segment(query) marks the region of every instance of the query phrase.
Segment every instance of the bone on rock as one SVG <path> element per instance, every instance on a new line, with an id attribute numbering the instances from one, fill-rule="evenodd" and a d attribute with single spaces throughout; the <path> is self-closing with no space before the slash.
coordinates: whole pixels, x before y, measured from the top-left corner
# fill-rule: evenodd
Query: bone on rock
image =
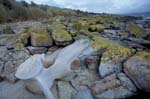
<path id="1" fill-rule="evenodd" d="M 52 65 L 48 68 L 44 68 L 43 64 L 44 60 L 49 60 L 45 58 L 45 54 L 37 54 L 32 56 L 19 66 L 15 75 L 18 78 L 24 80 L 35 80 L 38 84 L 43 92 L 46 98 L 47 99 L 54 99 L 52 94 L 50 90 L 50 89 L 52 85 L 54 80 L 57 79 L 58 79 L 68 74 L 72 71 L 70 67 L 72 62 L 84 52 L 84 50 L 88 49 L 90 46 L 90 41 L 87 39 L 81 39 L 83 40 L 79 40 L 68 46 L 62 49 L 59 53 L 55 60 L 54 64 Z"/>

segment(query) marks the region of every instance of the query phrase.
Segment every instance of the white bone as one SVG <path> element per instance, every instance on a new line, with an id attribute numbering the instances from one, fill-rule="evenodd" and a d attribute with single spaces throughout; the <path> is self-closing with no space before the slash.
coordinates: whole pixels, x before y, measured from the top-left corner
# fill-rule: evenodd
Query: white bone
<path id="1" fill-rule="evenodd" d="M 83 40 L 77 41 L 74 43 L 68 46 L 61 50 L 56 59 L 54 64 L 48 68 L 44 68 L 43 64 L 42 62 L 47 59 L 45 59 L 45 55 L 43 54 L 41 54 L 35 55 L 30 58 L 20 65 L 16 72 L 15 76 L 20 79 L 27 80 L 32 79 L 37 81 L 46 98 L 47 99 L 53 99 L 53 96 L 50 90 L 48 89 L 50 89 L 52 85 L 54 80 L 57 79 L 58 79 L 68 74 L 72 71 L 70 67 L 70 66 L 74 59 L 76 59 L 83 51 L 89 47 L 89 40 L 85 39 Z"/>

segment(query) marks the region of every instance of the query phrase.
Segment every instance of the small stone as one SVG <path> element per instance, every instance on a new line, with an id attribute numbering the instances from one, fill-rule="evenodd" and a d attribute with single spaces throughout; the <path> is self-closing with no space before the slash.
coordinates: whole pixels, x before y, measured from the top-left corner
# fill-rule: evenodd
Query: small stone
<path id="1" fill-rule="evenodd" d="M 85 59 L 86 62 L 86 66 L 89 68 L 87 69 L 94 70 L 98 70 L 98 65 L 99 67 L 100 60 L 98 56 L 90 56 Z"/>
<path id="2" fill-rule="evenodd" d="M 47 50 L 47 48 L 43 47 L 36 47 L 28 46 L 27 48 L 31 54 L 41 54 L 46 52 Z"/>

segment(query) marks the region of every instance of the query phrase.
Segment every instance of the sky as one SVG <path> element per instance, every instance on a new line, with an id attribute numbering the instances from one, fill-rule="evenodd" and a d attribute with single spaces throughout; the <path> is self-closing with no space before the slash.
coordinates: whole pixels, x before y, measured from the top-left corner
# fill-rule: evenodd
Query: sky
<path id="1" fill-rule="evenodd" d="M 45 4 L 53 6 L 55 6 L 63 8 L 78 9 L 84 11 L 99 13 L 109 13 L 122 14 L 131 13 L 146 12 L 150 11 L 150 0 L 23 0 L 26 1 L 29 3 L 32 1 L 38 4 Z M 17 0 L 20 1 L 22 0 Z"/>

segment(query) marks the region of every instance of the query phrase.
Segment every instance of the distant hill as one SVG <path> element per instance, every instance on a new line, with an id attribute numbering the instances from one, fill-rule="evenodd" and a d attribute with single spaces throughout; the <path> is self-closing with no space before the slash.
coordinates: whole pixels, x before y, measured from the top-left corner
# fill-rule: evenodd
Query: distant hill
<path id="1" fill-rule="evenodd" d="M 150 12 L 144 12 L 140 13 L 135 13 L 129 14 L 127 15 L 136 16 L 140 16 L 144 18 L 145 19 L 150 19 Z"/>

